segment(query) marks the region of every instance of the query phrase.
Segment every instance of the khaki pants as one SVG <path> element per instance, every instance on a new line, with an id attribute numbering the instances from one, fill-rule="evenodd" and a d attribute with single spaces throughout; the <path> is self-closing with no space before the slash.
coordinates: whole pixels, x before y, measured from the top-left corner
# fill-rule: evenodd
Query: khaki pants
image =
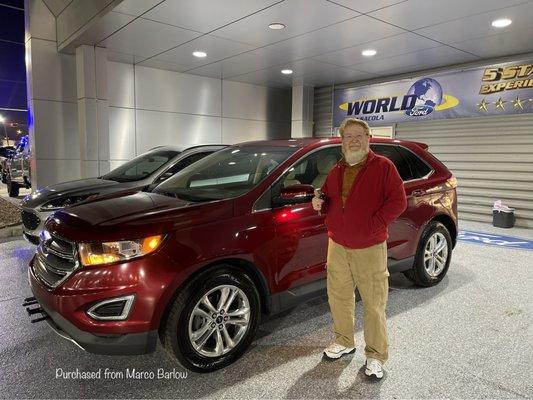
<path id="1" fill-rule="evenodd" d="M 329 238 L 327 261 L 327 288 L 328 298 L 333 320 L 333 330 L 336 336 L 335 342 L 346 347 L 355 347 L 354 332 L 355 297 L 355 287 L 359 291 L 363 304 L 364 315 L 363 320 L 364 324 L 365 352 L 366 356 L 377 359 L 384 363 L 388 357 L 388 346 L 385 309 L 388 295 L 387 243 L 385 242 L 363 249 L 350 249 L 336 243 Z"/>

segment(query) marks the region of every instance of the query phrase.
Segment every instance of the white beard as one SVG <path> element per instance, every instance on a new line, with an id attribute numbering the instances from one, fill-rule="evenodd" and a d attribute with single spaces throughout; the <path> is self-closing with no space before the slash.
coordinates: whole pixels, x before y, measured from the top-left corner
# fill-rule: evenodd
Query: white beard
<path id="1" fill-rule="evenodd" d="M 367 156 L 368 152 L 368 150 L 364 150 L 354 151 L 347 150 L 344 154 L 345 159 L 348 164 L 352 166 L 361 162 Z"/>

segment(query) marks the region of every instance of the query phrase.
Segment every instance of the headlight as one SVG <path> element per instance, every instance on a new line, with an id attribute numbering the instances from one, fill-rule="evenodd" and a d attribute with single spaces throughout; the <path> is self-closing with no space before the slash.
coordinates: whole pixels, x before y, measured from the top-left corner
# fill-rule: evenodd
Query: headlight
<path id="1" fill-rule="evenodd" d="M 125 261 L 144 256 L 153 252 L 159 247 L 163 240 L 164 235 L 158 235 L 141 239 L 133 240 L 111 242 L 99 243 L 83 243 L 79 244 L 79 252 L 82 264 L 85 266 L 92 266 L 112 263 L 120 261 Z"/>
<path id="2" fill-rule="evenodd" d="M 70 196 L 53 200 L 46 203 L 39 208 L 43 211 L 53 211 L 69 206 L 73 205 L 79 202 L 93 198 L 97 196 L 97 194 L 89 194 L 91 195 L 75 196 Z"/>

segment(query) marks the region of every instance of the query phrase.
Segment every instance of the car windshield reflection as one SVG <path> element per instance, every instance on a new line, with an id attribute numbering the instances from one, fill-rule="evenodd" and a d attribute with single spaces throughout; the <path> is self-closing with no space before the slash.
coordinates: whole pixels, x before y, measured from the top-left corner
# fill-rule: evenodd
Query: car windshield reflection
<path id="1" fill-rule="evenodd" d="M 208 156 L 186 168 L 155 188 L 153 192 L 161 194 L 176 197 L 187 201 L 198 202 L 218 200 L 236 197 L 248 192 L 256 186 L 278 166 L 298 149 L 293 147 L 267 146 L 233 146 Z"/>

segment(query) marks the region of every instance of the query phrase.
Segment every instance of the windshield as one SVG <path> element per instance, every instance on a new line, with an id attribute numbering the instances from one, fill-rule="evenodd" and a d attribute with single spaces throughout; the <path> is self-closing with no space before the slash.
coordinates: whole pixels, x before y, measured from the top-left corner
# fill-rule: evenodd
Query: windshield
<path id="1" fill-rule="evenodd" d="M 2 157 L 11 158 L 13 155 L 15 151 L 15 148 L 11 147 L 0 147 L 0 156 Z"/>
<path id="2" fill-rule="evenodd" d="M 159 151 L 154 151 L 140 155 L 103 176 L 102 179 L 111 180 L 119 182 L 131 182 L 141 180 L 145 178 L 160 168 L 181 152 L 173 150 L 161 150 Z"/>
<path id="3" fill-rule="evenodd" d="M 261 146 L 233 146 L 217 152 L 199 161 L 184 169 L 155 188 L 154 192 L 177 197 L 189 201 L 205 201 L 225 199 L 238 196 L 251 190 L 279 165 L 299 148 L 293 147 Z"/>

